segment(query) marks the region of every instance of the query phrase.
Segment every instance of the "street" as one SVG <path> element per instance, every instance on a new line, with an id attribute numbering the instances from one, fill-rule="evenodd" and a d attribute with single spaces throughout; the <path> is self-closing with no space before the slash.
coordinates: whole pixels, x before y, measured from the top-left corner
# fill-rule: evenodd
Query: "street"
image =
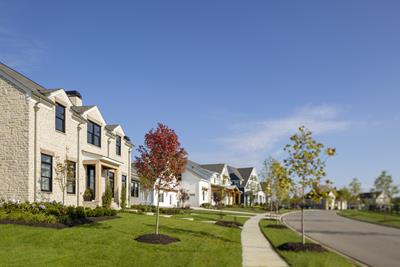
<path id="1" fill-rule="evenodd" d="M 305 211 L 305 223 L 306 235 L 326 245 L 339 251 L 344 254 L 354 258 L 365 264 L 378 267 L 400 266 L 400 229 L 396 229 L 357 221 L 345 218 L 337 215 L 332 211 L 313 210 L 311 211 Z M 299 231 L 301 226 L 301 212 L 296 212 L 283 217 L 284 221 L 291 226 Z"/>

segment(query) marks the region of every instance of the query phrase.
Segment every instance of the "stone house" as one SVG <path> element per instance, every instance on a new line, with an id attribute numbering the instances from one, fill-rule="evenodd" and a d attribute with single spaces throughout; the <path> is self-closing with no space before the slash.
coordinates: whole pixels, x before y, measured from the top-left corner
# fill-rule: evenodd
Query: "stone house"
<path id="1" fill-rule="evenodd" d="M 67 205 L 92 206 L 101 205 L 106 182 L 109 182 L 113 193 L 113 206 L 118 208 L 123 186 L 127 189 L 131 180 L 130 167 L 133 145 L 121 126 L 117 124 L 107 124 L 98 107 L 94 105 L 84 105 L 80 93 L 76 91 L 67 91 L 61 88 L 55 89 L 47 89 L 0 62 L 0 198 L 21 201 L 52 201 L 63 202 Z M 56 172 L 57 163 L 65 163 L 71 171 L 67 181 Z M 85 192 L 91 192 L 91 196 L 84 197 Z"/>

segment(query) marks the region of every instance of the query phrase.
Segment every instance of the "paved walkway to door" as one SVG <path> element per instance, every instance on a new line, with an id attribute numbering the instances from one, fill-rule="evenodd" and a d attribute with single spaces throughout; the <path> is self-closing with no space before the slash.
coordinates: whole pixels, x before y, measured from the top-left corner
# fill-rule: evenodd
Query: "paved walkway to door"
<path id="1" fill-rule="evenodd" d="M 259 221 L 265 217 L 265 214 L 259 214 L 259 215 L 252 217 L 244 224 L 241 235 L 242 250 L 243 264 L 244 267 L 284 267 L 288 266 L 286 262 L 275 252 L 271 245 L 268 241 L 264 236 L 259 226 Z"/>

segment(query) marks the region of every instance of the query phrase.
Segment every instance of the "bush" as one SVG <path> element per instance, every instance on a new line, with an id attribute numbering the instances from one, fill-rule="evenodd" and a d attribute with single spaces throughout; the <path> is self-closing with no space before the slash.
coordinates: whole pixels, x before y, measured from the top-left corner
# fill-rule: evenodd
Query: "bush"
<path id="1" fill-rule="evenodd" d="M 209 209 L 207 208 L 211 208 L 211 203 L 205 203 L 201 204 L 201 207 L 205 208 Z"/>
<path id="2" fill-rule="evenodd" d="M 124 187 L 126 186 L 122 187 L 121 194 L 121 208 L 124 209 L 126 208 L 126 187 Z"/>
<path id="3" fill-rule="evenodd" d="M 107 180 L 105 192 L 103 193 L 102 200 L 103 207 L 107 208 L 111 208 L 112 200 L 112 192 L 111 187 L 108 181 Z"/>
<path id="4" fill-rule="evenodd" d="M 86 189 L 83 195 L 84 201 L 91 201 L 93 200 L 93 196 L 94 196 L 93 192 L 90 188 L 86 188 Z"/>
<path id="5" fill-rule="evenodd" d="M 184 209 L 174 208 L 160 208 L 160 213 L 162 214 L 173 215 L 177 214 L 181 214 L 185 213 L 185 210 Z"/>

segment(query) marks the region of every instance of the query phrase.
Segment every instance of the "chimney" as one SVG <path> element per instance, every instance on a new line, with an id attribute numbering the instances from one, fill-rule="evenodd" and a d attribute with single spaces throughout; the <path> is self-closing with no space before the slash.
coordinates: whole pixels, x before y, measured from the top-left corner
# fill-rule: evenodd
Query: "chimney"
<path id="1" fill-rule="evenodd" d="M 81 94 L 77 91 L 73 90 L 74 91 L 66 91 L 66 93 L 71 101 L 75 106 L 81 106 L 83 105 L 82 98 Z"/>

